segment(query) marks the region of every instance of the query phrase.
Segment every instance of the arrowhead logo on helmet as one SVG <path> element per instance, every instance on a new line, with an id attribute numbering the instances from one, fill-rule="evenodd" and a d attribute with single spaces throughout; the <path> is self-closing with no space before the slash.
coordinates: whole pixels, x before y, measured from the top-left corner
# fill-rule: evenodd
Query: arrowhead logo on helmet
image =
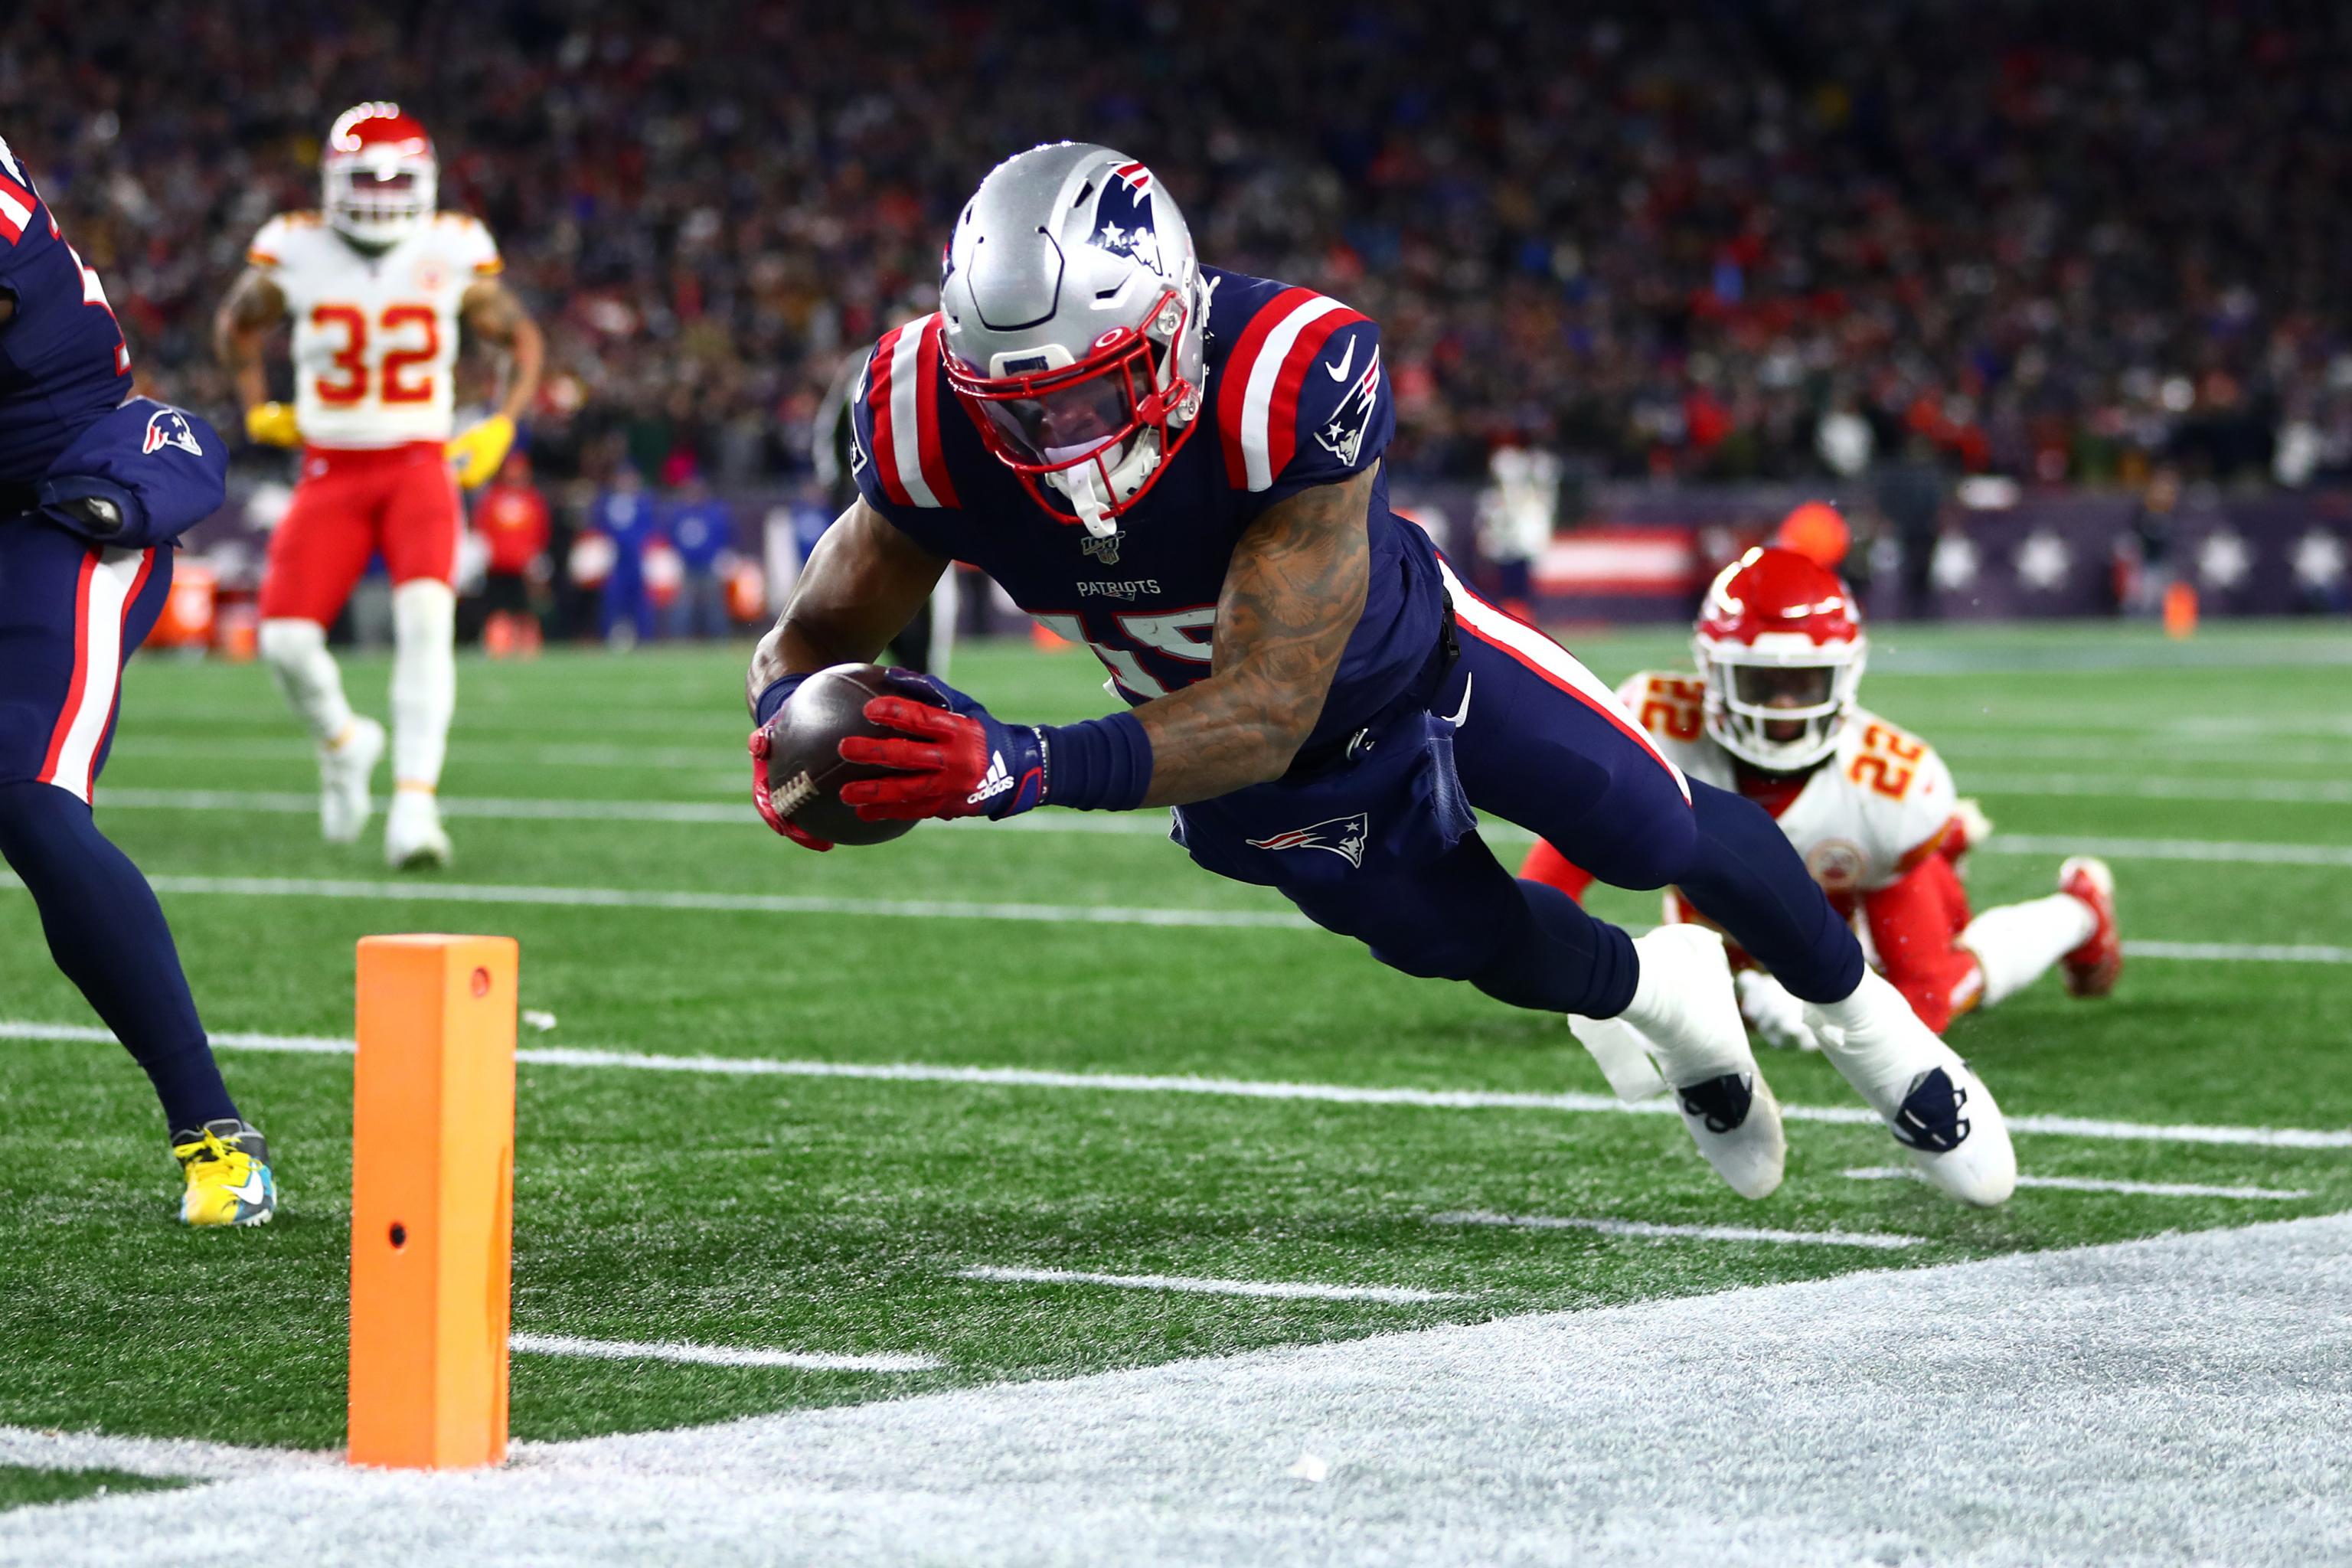
<path id="1" fill-rule="evenodd" d="M 1205 365 L 1200 272 L 1182 216 L 1141 163 L 1098 145 L 1064 142 L 1031 149 L 993 169 L 963 209 L 948 248 L 941 286 L 941 353 L 950 382 L 995 457 L 1012 469 L 1042 509 L 1102 540 L 1117 533 L 1115 519 L 1142 498 L 1196 426 Z"/>

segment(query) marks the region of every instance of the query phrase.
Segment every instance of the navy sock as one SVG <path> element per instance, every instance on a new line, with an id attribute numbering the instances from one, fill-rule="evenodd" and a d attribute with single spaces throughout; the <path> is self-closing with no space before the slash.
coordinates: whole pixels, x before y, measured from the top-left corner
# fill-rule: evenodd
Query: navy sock
<path id="1" fill-rule="evenodd" d="M 89 806 L 65 790 L 39 783 L 0 784 L 0 853 L 34 897 L 55 962 L 149 1074 L 173 1131 L 197 1128 L 208 1121 L 239 1115 L 220 1077 L 185 980 L 168 926 L 150 886 L 132 862 L 97 829 Z"/>
<path id="2" fill-rule="evenodd" d="M 1843 1000 L 1860 984 L 1864 963 L 1858 941 L 1809 873 L 1802 859 L 1768 813 L 1740 795 L 1692 780 L 1689 785 L 1700 837 L 1688 867 L 1675 879 L 1691 901 L 1798 997 L 1819 1004 Z"/>

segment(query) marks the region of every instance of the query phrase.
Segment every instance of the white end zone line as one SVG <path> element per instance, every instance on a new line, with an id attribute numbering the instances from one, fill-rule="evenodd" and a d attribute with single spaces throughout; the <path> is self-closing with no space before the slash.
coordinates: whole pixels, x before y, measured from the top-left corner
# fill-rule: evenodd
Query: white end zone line
<path id="1" fill-rule="evenodd" d="M 1807 1231 L 1723 1226 L 1664 1224 L 1600 1217 L 1509 1215 L 1480 1211 L 1433 1214 L 1430 1224 L 1534 1230 L 1570 1230 L 1657 1241 L 1689 1239 L 1774 1245 L 1840 1247 L 1878 1250 L 1901 1250 L 1927 1244 L 1927 1238 L 1899 1234 L 1837 1230 Z"/>
<path id="2" fill-rule="evenodd" d="M 1465 1299 L 1463 1293 L 1413 1289 L 1156 1275 L 1132 1275 L 1029 1268 L 979 1266 L 958 1270 L 958 1278 L 982 1282 L 1073 1285 L 1270 1299 L 1306 1299 L 1406 1304 Z"/>
<path id="3" fill-rule="evenodd" d="M 1295 911 L 919 900 L 865 900 L 820 896 L 415 881 L 153 874 L 147 879 L 158 893 L 196 896 L 309 898 L 353 901 L 432 902 L 579 909 L 643 909 L 681 911 L 851 916 L 1170 928 L 1314 931 L 1314 923 Z M 2130 941 L 2124 945 L 2128 955 L 2153 960 L 2352 964 L 2352 946 Z M 22 888 L 14 875 L 0 875 L 0 889 Z"/>
<path id="4" fill-rule="evenodd" d="M 2251 1201 L 2293 1201 L 2311 1197 L 2311 1192 L 2300 1189 L 2275 1189 L 2252 1185 L 2227 1185 L 2178 1183 L 2156 1183 L 2127 1180 L 2020 1174 L 2018 1187 L 2073 1192 L 2175 1197 L 2203 1197 Z M 1888 1166 L 1847 1169 L 1841 1173 L 1848 1179 L 1867 1181 L 1925 1180 L 1924 1174 L 1914 1168 Z"/>
<path id="5" fill-rule="evenodd" d="M 678 1363 L 731 1367 L 784 1368 L 811 1371 L 887 1373 L 935 1371 L 947 1364 L 937 1357 L 919 1354 L 844 1354 L 710 1346 L 681 1342 L 651 1342 L 594 1340 L 549 1334 L 514 1333 L 509 1338 L 509 1349 L 520 1353 L 610 1360 L 650 1360 Z"/>
<path id="6" fill-rule="evenodd" d="M 49 1471 L 105 1469 L 159 1479 L 218 1479 L 277 1473 L 299 1465 L 325 1466 L 339 1463 L 340 1456 L 322 1451 L 255 1448 L 196 1439 L 156 1438 L 0 1426 L 0 1466 Z"/>
<path id="7" fill-rule="evenodd" d="M 522 1065 L 676 1072 L 729 1077 L 773 1077 L 956 1084 L 1097 1092 L 1172 1093 L 1242 1099 L 1442 1109 L 1651 1115 L 1676 1115 L 1675 1105 L 1664 1098 L 1629 1103 L 1605 1093 L 1450 1089 L 908 1063 L 860 1063 L 706 1055 L 673 1056 L 577 1047 L 521 1047 L 516 1056 Z M 2011 1113 L 2007 1119 L 2011 1131 L 2106 1141 L 2144 1141 L 2312 1150 L 2352 1148 L 2352 1130 L 2145 1123 L 2063 1116 Z M 301 1054 L 351 1055 L 356 1047 L 351 1039 L 216 1030 L 209 1037 L 216 1048 Z M 114 1036 L 100 1026 L 0 1019 L 0 1039 L 114 1044 Z M 1811 1106 L 1783 1103 L 1784 1120 L 1876 1127 L 1884 1125 L 1877 1114 L 1863 1106 Z"/>

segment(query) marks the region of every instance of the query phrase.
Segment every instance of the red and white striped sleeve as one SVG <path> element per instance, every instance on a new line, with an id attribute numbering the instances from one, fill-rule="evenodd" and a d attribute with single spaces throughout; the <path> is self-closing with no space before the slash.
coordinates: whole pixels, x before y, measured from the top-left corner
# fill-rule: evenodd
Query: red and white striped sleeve
<path id="1" fill-rule="evenodd" d="M 1379 328 L 1370 319 L 1337 300 L 1305 288 L 1281 289 L 1247 321 L 1221 372 L 1214 409 L 1230 484 L 1268 502 L 1311 486 L 1342 480 L 1369 467 L 1380 457 L 1394 430 L 1393 406 L 1381 366 Z"/>
<path id="2" fill-rule="evenodd" d="M 851 461 L 860 490 L 877 510 L 960 508 L 940 426 L 947 394 L 940 357 L 941 318 L 937 313 L 885 332 L 872 353 L 853 414 L 856 438 Z"/>

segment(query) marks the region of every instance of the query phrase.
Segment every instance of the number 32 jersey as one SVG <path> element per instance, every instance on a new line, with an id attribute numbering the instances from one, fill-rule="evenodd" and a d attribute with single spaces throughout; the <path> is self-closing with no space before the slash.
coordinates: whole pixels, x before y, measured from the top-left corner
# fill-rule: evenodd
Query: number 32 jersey
<path id="1" fill-rule="evenodd" d="M 385 250 L 372 253 L 354 247 L 313 211 L 275 216 L 256 236 L 247 259 L 279 287 L 292 324 L 297 420 L 305 439 L 313 446 L 341 449 L 378 449 L 449 438 L 453 424 L 453 372 L 459 341 L 458 307 L 467 288 L 502 269 L 495 242 L 478 219 L 458 213 L 437 213 Z"/>
<path id="2" fill-rule="evenodd" d="M 1937 851 L 1955 815 L 1957 788 L 1948 766 L 1929 744 L 1866 710 L 1855 709 L 1843 728 L 1835 752 L 1811 772 L 1793 795 L 1762 800 L 1825 891 L 1850 912 L 1853 897 L 1890 887 Z M 1648 672 L 1635 674 L 1619 689 L 1620 700 L 1686 775 L 1738 793 L 1738 770 L 1731 754 L 1704 732 L 1703 684 L 1696 672 Z"/>
<path id="3" fill-rule="evenodd" d="M 1044 626 L 1090 648 L 1108 669 L 1114 693 L 1137 705 L 1208 677 L 1220 596 L 1237 541 L 1269 507 L 1311 487 L 1341 482 L 1377 466 L 1394 428 L 1394 410 L 1375 323 L 1313 290 L 1204 267 L 1206 355 L 1200 422 L 1107 540 L 1046 513 L 987 447 L 946 381 L 937 314 L 886 333 L 872 353 L 852 405 L 854 439 L 848 460 L 866 502 L 932 553 L 977 565 Z M 1440 635 L 1445 596 L 1433 547 L 1420 527 L 1391 511 L 1384 474 L 1373 479 L 1367 521 L 1370 557 L 1366 601 L 1309 744 L 1353 732 L 1396 700 L 1428 664 Z"/>

